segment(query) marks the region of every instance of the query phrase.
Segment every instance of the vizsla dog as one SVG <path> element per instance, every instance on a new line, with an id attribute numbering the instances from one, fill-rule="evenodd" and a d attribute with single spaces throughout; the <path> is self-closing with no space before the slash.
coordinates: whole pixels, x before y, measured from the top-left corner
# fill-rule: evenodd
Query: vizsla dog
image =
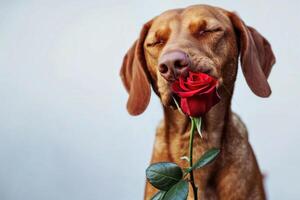
<path id="1" fill-rule="evenodd" d="M 195 171 L 195 182 L 199 189 L 198 199 L 246 199 L 253 200 L 266 198 L 263 185 L 263 179 L 254 154 L 248 139 L 246 127 L 241 120 L 231 109 L 231 101 L 237 73 L 239 56 L 243 73 L 249 87 L 257 96 L 267 97 L 272 93 L 267 79 L 275 60 L 270 44 L 262 35 L 253 28 L 246 25 L 236 14 L 220 8 L 204 5 L 199 5 L 181 9 L 169 10 L 154 18 L 144 25 L 138 38 L 125 56 L 121 70 L 121 77 L 129 96 L 126 108 L 131 115 L 140 115 L 146 108 L 150 100 L 151 86 L 162 102 L 164 113 L 164 118 L 157 129 L 153 153 L 151 163 L 166 161 L 174 162 L 184 168 L 189 164 L 179 158 L 188 154 L 190 119 L 179 112 L 174 104 L 170 87 L 171 83 L 179 77 L 184 70 L 206 73 L 217 79 L 219 83 L 217 89 L 222 100 L 203 117 L 203 138 L 197 135 L 194 141 L 194 160 L 198 159 L 204 152 L 213 147 L 221 149 L 220 154 L 214 162 L 202 169 Z M 147 183 L 145 191 L 145 199 L 150 199 L 157 190 Z M 193 193 L 189 192 L 188 200 L 193 199 Z"/>

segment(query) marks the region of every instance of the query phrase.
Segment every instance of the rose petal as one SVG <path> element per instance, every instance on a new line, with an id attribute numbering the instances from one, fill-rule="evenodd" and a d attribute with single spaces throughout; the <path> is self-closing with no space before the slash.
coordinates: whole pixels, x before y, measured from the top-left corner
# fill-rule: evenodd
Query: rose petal
<path id="1" fill-rule="evenodd" d="M 190 111 L 188 103 L 187 98 L 181 98 L 180 102 L 180 106 L 183 112 L 188 115 L 190 116 Z"/>
<path id="2" fill-rule="evenodd" d="M 179 97 L 184 98 L 189 97 L 200 94 L 209 92 L 209 91 L 214 88 L 211 88 L 208 84 L 206 87 L 200 88 L 196 90 L 184 91 L 174 91 Z"/>
<path id="3" fill-rule="evenodd" d="M 187 104 L 189 108 L 189 116 L 196 117 L 202 116 L 205 113 L 206 109 L 206 100 L 205 96 L 201 95 L 202 96 L 195 96 L 188 98 L 187 99 Z"/>
<path id="4" fill-rule="evenodd" d="M 178 90 L 176 91 L 172 91 L 174 92 L 180 97 L 184 98 L 189 97 L 196 95 L 198 95 L 210 93 L 215 89 L 216 85 L 216 84 L 214 85 L 206 85 L 205 87 L 197 89 L 198 90 L 182 91 Z"/>
<path id="5" fill-rule="evenodd" d="M 213 92 L 206 95 L 193 96 L 188 98 L 184 98 L 184 100 L 183 104 L 182 111 L 190 116 L 194 117 L 198 117 L 202 116 L 206 113 L 216 104 L 220 101 L 219 97 L 218 97 L 216 92 Z"/>
<path id="6" fill-rule="evenodd" d="M 185 86 L 185 82 L 183 78 L 179 78 L 179 84 L 182 90 L 189 91 L 190 89 L 189 88 Z"/>
<path id="7" fill-rule="evenodd" d="M 193 83 L 187 83 L 189 84 L 188 87 L 190 90 L 194 90 L 200 88 L 201 87 L 205 87 L 211 83 L 206 82 L 208 83 L 191 82 Z"/>
<path id="8" fill-rule="evenodd" d="M 217 80 L 204 73 L 199 73 L 189 72 L 188 77 L 181 77 L 171 85 L 171 88 L 174 93 L 180 97 L 180 106 L 183 112 L 190 116 L 194 117 L 198 117 L 203 115 L 210 110 L 210 108 L 220 101 L 216 88 L 217 84 Z"/>
<path id="9" fill-rule="evenodd" d="M 221 100 L 217 92 L 216 87 L 218 83 L 217 80 L 208 75 L 203 73 L 199 73 L 189 72 L 188 77 L 181 77 L 171 85 L 171 88 L 174 93 L 180 97 L 180 106 L 183 112 L 188 115 L 194 117 L 198 117 L 202 116 L 212 108 L 216 104 Z"/>

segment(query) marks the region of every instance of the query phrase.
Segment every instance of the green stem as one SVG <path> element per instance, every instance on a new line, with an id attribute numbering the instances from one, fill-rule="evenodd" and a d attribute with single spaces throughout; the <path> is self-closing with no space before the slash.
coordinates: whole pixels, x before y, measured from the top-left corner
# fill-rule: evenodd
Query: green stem
<path id="1" fill-rule="evenodd" d="M 189 164 L 191 168 L 193 165 L 193 143 L 195 128 L 195 123 L 193 118 L 191 118 L 191 128 L 189 144 Z M 194 182 L 194 179 L 193 170 L 191 170 L 190 175 L 190 181 L 192 186 L 194 197 L 195 200 L 198 200 L 197 192 L 197 188 Z"/>

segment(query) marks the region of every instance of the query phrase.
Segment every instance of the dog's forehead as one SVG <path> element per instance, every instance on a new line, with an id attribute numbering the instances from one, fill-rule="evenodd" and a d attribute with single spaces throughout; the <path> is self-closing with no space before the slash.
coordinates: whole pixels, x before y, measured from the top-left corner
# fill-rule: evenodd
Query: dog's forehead
<path id="1" fill-rule="evenodd" d="M 165 27 L 169 26 L 169 24 L 173 22 L 180 21 L 181 19 L 181 14 L 183 9 L 175 9 L 173 10 L 169 10 L 164 12 L 158 16 L 153 19 L 153 22 L 150 30 L 151 32 L 151 29 L 157 29 L 159 27 Z"/>
<path id="2" fill-rule="evenodd" d="M 189 22 L 205 19 L 214 19 L 223 23 L 224 24 L 230 24 L 230 20 L 226 14 L 227 11 L 223 9 L 216 7 L 205 5 L 195 5 L 182 9 L 175 9 L 166 11 L 154 18 L 150 32 L 157 29 L 165 27 L 165 28 L 170 27 L 172 28 L 172 25 L 179 24 L 179 23 L 186 24 L 191 23 Z"/>
<path id="3" fill-rule="evenodd" d="M 219 21 L 229 20 L 227 14 L 225 13 L 229 12 L 225 10 L 220 8 L 206 5 L 195 5 L 197 6 L 192 6 L 188 7 L 182 11 L 183 20 L 189 20 L 195 18 L 212 18 Z"/>

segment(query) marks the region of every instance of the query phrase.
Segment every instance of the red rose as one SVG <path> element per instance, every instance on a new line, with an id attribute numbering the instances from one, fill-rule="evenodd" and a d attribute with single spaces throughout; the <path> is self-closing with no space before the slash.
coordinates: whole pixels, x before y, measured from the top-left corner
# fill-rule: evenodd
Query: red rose
<path id="1" fill-rule="evenodd" d="M 173 83 L 171 87 L 173 92 L 180 97 L 180 106 L 183 112 L 188 115 L 192 117 L 198 117 L 202 116 L 209 111 L 211 107 L 218 103 L 220 100 L 216 90 L 217 80 L 210 76 L 206 74 L 202 73 L 197 73 L 189 72 L 188 78 L 181 77 Z"/>

